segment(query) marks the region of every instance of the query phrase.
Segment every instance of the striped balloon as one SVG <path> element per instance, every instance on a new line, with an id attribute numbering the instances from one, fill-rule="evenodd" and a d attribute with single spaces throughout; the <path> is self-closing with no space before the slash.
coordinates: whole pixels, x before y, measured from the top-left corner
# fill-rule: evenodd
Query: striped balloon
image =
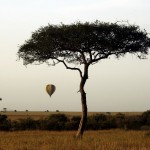
<path id="1" fill-rule="evenodd" d="M 56 88 L 55 85 L 51 84 L 48 84 L 46 87 L 46 91 L 49 95 L 51 98 L 51 95 L 55 92 Z"/>

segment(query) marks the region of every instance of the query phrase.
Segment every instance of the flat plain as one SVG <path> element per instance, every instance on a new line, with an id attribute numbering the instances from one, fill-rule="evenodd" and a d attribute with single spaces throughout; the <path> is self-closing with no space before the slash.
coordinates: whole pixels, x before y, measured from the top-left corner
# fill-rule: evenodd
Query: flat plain
<path id="1" fill-rule="evenodd" d="M 52 114 L 56 114 L 60 113 L 65 114 L 68 116 L 81 116 L 81 112 L 68 112 L 62 111 L 56 112 L 52 111 L 54 112 L 48 111 L 49 112 L 45 111 L 16 111 L 18 112 L 12 111 L 7 111 L 5 112 L 1 112 L 0 114 L 4 114 L 8 116 L 8 118 L 12 120 L 23 119 L 29 117 L 33 118 L 34 119 L 39 119 L 47 117 Z M 110 113 L 112 115 L 117 115 L 115 114 L 120 113 L 118 112 L 88 112 L 89 117 L 90 115 L 99 114 L 101 113 L 106 114 Z M 121 113 L 125 114 L 126 115 L 140 115 L 144 112 L 120 112 Z"/>
<path id="2" fill-rule="evenodd" d="M 76 139 L 75 136 L 76 131 L 63 131 L 59 132 L 53 131 L 32 131 L 4 132 L 0 132 L 0 150 L 149 150 L 150 146 L 150 132 L 148 131 L 136 131 L 114 130 L 105 130 L 101 131 L 99 130 L 97 131 L 86 131 L 82 139 Z"/>
<path id="3" fill-rule="evenodd" d="M 76 131 L 41 131 L 37 130 L 31 131 L 16 131 L 6 132 L 0 131 L 0 150 L 150 150 L 150 131 L 132 131 L 115 129 L 113 130 L 105 130 L 89 131 L 85 131 L 85 133 L 82 139 L 76 139 L 75 137 Z M 34 119 L 38 119 L 47 117 L 52 114 L 56 114 L 61 113 L 72 116 L 80 116 L 81 112 L 47 112 L 19 111 L 15 112 L 11 111 L 13 112 L 1 112 L 1 114 L 3 114 L 7 115 L 9 119 L 14 120 L 30 117 Z M 99 113 L 107 114 L 110 113 L 111 115 L 115 115 L 119 112 L 89 112 L 88 115 L 91 115 Z M 140 115 L 143 113 L 141 112 L 120 112 L 126 115 Z"/>

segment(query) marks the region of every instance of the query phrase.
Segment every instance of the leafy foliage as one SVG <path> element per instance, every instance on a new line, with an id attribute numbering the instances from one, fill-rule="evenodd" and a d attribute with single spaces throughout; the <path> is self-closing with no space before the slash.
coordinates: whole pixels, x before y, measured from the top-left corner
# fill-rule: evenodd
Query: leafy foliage
<path id="1" fill-rule="evenodd" d="M 147 111 L 143 113 L 141 117 L 142 121 L 142 123 L 146 124 L 150 126 L 150 110 L 147 110 Z"/>
<path id="2" fill-rule="evenodd" d="M 0 113 L 0 130 L 7 131 L 9 131 L 11 128 L 11 122 L 7 117 L 6 115 L 1 115 Z"/>
<path id="3" fill-rule="evenodd" d="M 150 41 L 145 30 L 144 31 L 140 30 L 139 26 L 126 24 L 110 23 L 105 23 L 97 21 L 91 23 L 87 22 L 83 23 L 78 22 L 73 24 L 67 25 L 62 24 L 60 25 L 50 25 L 43 27 L 39 28 L 37 31 L 33 32 L 31 38 L 24 43 L 20 48 L 18 52 L 18 56 L 24 60 L 24 64 L 29 64 L 35 62 L 43 63 L 44 62 L 48 62 L 49 59 L 53 59 L 52 64 L 56 65 L 56 61 L 60 62 L 64 62 L 82 64 L 92 64 L 102 59 L 108 58 L 108 56 L 113 55 L 117 57 L 125 55 L 127 53 L 136 54 L 139 58 L 144 57 L 148 53 L 148 49 L 150 46 Z"/>

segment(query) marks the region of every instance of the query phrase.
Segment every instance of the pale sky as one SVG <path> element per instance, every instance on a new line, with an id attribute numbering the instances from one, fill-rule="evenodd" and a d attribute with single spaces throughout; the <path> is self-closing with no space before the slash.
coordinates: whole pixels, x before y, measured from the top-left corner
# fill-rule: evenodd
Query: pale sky
<path id="1" fill-rule="evenodd" d="M 78 72 L 64 69 L 66 68 L 62 65 L 57 65 L 54 67 L 50 67 L 45 64 L 39 65 L 32 65 L 24 66 L 22 60 L 17 61 L 17 52 L 19 48 L 19 45 L 23 44 L 25 40 L 29 39 L 32 33 L 40 27 L 48 25 L 48 23 L 53 24 L 58 24 L 62 22 L 68 24 L 80 21 L 82 22 L 99 20 L 104 22 L 129 21 L 129 23 L 139 25 L 143 29 L 150 33 L 150 0 L 0 0 L 0 79 L 0 96 L 3 100 L 0 103 L 0 111 L 4 108 L 8 108 L 8 110 L 15 110 L 43 111 L 47 110 L 52 111 L 58 110 L 63 111 L 81 111 L 80 93 L 76 93 L 79 89 L 80 76 Z M 87 81 L 85 89 L 87 94 L 87 99 L 88 111 L 102 111 L 106 112 L 119 111 L 117 112 L 126 111 L 145 111 L 150 109 L 150 55 L 148 55 L 146 60 L 139 60 L 134 56 L 128 55 L 119 59 L 115 59 L 112 57 L 109 59 L 101 61 L 97 64 L 90 66 L 89 74 L 89 78 Z M 45 86 L 48 84 L 52 84 L 56 85 L 56 91 L 51 98 L 48 95 L 45 91 Z"/>

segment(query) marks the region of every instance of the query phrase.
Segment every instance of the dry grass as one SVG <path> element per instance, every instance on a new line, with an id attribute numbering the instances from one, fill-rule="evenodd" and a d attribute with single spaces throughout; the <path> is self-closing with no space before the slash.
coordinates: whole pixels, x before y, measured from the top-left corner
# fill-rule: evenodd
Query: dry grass
<path id="1" fill-rule="evenodd" d="M 44 118 L 52 114 L 64 113 L 64 114 L 72 116 L 81 116 L 81 112 L 46 112 L 42 111 L 44 112 L 40 111 L 31 111 L 25 112 L 27 111 L 20 111 L 16 112 L 10 111 L 12 112 L 1 112 L 1 114 L 5 114 L 7 115 L 9 119 L 14 120 L 21 119 L 25 118 L 30 117 L 34 119 L 39 119 Z M 144 112 L 120 112 L 126 115 L 140 115 Z M 89 116 L 95 114 L 100 113 L 107 114 L 107 112 L 88 112 L 88 114 Z M 111 112 L 111 115 L 115 115 L 119 112 Z"/>
<path id="2" fill-rule="evenodd" d="M 0 132 L 0 150 L 149 150 L 150 146 L 150 136 L 144 136 L 146 135 L 144 131 L 133 131 L 113 130 L 107 130 L 103 131 L 89 131 L 85 132 L 83 139 L 81 140 L 74 138 L 75 132 L 73 131 L 54 132 L 54 131 L 49 132 L 47 131 L 34 131 L 12 132 Z"/>

